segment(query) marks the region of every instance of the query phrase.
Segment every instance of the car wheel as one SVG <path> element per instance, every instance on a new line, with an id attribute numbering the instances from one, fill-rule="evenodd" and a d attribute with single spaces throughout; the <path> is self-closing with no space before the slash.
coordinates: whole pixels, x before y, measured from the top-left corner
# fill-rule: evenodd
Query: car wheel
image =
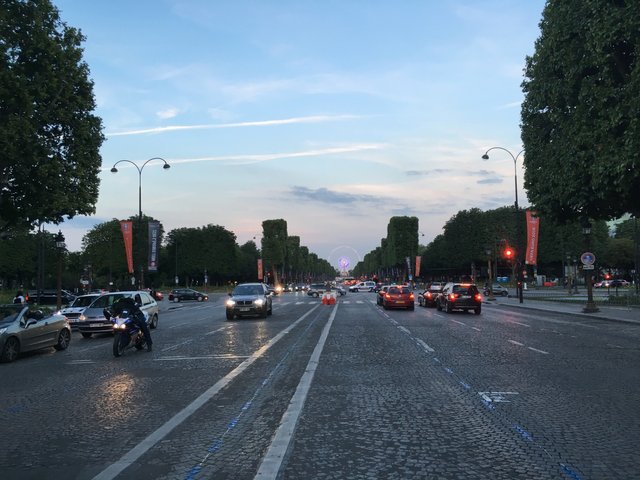
<path id="1" fill-rule="evenodd" d="M 150 328 L 152 329 L 156 329 L 158 324 L 158 317 L 157 315 L 153 315 L 152 319 L 150 323 Z"/>
<path id="2" fill-rule="evenodd" d="M 203 301 L 203 297 L 199 296 L 198 295 L 197 300 L 198 302 L 202 302 Z"/>
<path id="3" fill-rule="evenodd" d="M 226 312 L 226 319 L 228 320 L 232 320 L 234 319 L 234 315 L 233 311 L 227 309 Z"/>
<path id="4" fill-rule="evenodd" d="M 268 309 L 265 308 L 261 313 L 260 316 L 260 318 L 266 319 L 268 314 Z"/>
<path id="5" fill-rule="evenodd" d="M 481 313 L 481 307 L 478 307 L 474 309 L 474 311 L 476 315 L 480 315 Z"/>
<path id="6" fill-rule="evenodd" d="M 91 338 L 92 334 L 93 333 L 87 332 L 81 332 L 81 334 L 83 337 L 84 338 Z"/>
<path id="7" fill-rule="evenodd" d="M 503 296 L 508 296 L 508 291 L 504 291 L 500 294 Z"/>
<path id="8" fill-rule="evenodd" d="M 180 302 L 180 298 L 178 297 L 174 297 L 173 299 L 174 303 L 176 303 Z"/>
<path id="9" fill-rule="evenodd" d="M 267 312 L 267 315 L 272 315 L 273 311 L 272 306 L 272 304 L 270 304 Z"/>
<path id="10" fill-rule="evenodd" d="M 442 311 L 442 306 L 439 301 L 438 303 L 437 301 L 436 306 L 436 307 L 438 311 Z"/>
<path id="11" fill-rule="evenodd" d="M 2 352 L 1 359 L 4 362 L 11 362 L 15 360 L 18 356 L 20 348 L 20 345 L 18 339 L 14 337 L 9 337 L 6 341 Z"/>
<path id="12" fill-rule="evenodd" d="M 54 345 L 54 348 L 59 351 L 64 350 L 69 346 L 70 342 L 71 336 L 70 332 L 66 329 L 64 329 L 60 331 L 56 345 Z"/>
<path id="13" fill-rule="evenodd" d="M 319 297 L 319 293 L 315 292 L 313 293 L 313 297 L 317 298 Z"/>
<path id="14" fill-rule="evenodd" d="M 412 306 L 408 307 L 408 310 L 412 310 L 411 311 L 415 310 L 415 305 L 410 305 Z"/>
<path id="15" fill-rule="evenodd" d="M 452 313 L 452 308 L 450 304 L 450 303 L 447 302 L 445 306 L 445 309 L 446 313 Z"/>

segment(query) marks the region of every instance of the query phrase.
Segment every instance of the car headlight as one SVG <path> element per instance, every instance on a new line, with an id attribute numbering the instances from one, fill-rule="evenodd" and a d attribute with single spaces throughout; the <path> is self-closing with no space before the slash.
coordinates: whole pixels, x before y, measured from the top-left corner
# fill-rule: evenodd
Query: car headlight
<path id="1" fill-rule="evenodd" d="M 81 314 L 78 319 L 78 321 L 86 321 L 87 319 L 84 314 Z"/>
<path id="2" fill-rule="evenodd" d="M 228 307 L 232 307 L 235 306 L 236 302 L 234 300 L 230 299 L 228 299 L 226 303 L 226 304 Z"/>
<path id="3" fill-rule="evenodd" d="M 260 306 L 264 305 L 264 299 L 260 298 L 255 300 L 255 304 L 258 306 Z"/>

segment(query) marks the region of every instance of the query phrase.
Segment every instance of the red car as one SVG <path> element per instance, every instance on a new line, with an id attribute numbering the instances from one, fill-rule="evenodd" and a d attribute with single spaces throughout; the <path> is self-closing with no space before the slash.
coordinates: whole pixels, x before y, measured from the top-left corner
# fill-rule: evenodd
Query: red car
<path id="1" fill-rule="evenodd" d="M 415 299 L 412 290 L 406 286 L 391 286 L 384 295 L 382 303 L 384 309 L 395 308 L 405 308 L 409 310 L 414 310 L 415 306 Z"/>

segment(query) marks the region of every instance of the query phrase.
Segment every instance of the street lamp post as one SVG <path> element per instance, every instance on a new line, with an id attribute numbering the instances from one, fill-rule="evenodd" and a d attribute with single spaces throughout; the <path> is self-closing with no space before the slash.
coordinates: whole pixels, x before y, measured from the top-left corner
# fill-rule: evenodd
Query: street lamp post
<path id="1" fill-rule="evenodd" d="M 138 223 L 138 240 L 139 244 L 138 248 L 140 276 L 139 281 L 139 288 L 144 288 L 144 266 L 143 251 L 144 251 L 142 243 L 142 209 L 141 205 L 142 193 L 141 180 L 143 171 L 145 166 L 152 161 L 157 160 L 164 162 L 163 169 L 169 169 L 170 165 L 163 158 L 157 157 L 146 160 L 140 167 L 134 162 L 126 159 L 120 160 L 114 164 L 110 171 L 113 173 L 118 173 L 117 165 L 121 163 L 129 163 L 137 169 L 139 176 L 139 193 L 138 197 L 139 202 Z"/>
<path id="2" fill-rule="evenodd" d="M 56 303 L 57 307 L 57 310 L 60 310 L 62 305 L 61 299 L 62 279 L 62 257 L 65 247 L 65 238 L 60 229 L 58 233 L 55 237 L 56 246 L 58 250 L 58 265 L 57 288 L 57 299 Z"/>
<path id="3" fill-rule="evenodd" d="M 585 273 L 585 280 L 587 288 L 587 302 L 582 311 L 586 313 L 594 313 L 600 311 L 594 301 L 593 294 L 593 289 L 592 274 L 593 264 L 588 265 L 583 261 L 584 266 L 583 270 Z M 590 242 L 591 230 L 591 223 L 587 220 L 583 220 L 582 231 L 585 238 L 585 244 L 587 252 L 589 252 L 591 248 Z"/>
<path id="4" fill-rule="evenodd" d="M 514 156 L 510 150 L 499 146 L 495 146 L 488 149 L 482 157 L 483 161 L 489 159 L 488 153 L 493 150 L 501 150 L 509 154 L 509 156 L 513 159 L 514 165 L 515 206 L 515 219 L 516 249 L 517 260 L 514 260 L 514 276 L 516 279 L 516 285 L 519 303 L 523 303 L 523 280 L 521 270 L 521 254 L 522 250 L 520 240 L 520 227 L 521 223 L 518 218 L 519 209 L 518 198 L 517 165 L 517 159 L 524 153 L 524 149 Z"/>

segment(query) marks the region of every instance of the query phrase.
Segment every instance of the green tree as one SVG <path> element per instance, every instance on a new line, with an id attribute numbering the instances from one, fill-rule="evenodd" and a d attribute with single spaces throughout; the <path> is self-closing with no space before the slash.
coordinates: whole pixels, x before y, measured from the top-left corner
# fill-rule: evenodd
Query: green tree
<path id="1" fill-rule="evenodd" d="M 522 110 L 522 138 L 525 149 L 525 184 L 529 199 L 542 217 L 561 221 L 617 218 L 628 212 L 637 216 L 640 212 L 640 170 L 637 166 L 640 155 L 640 63 L 637 56 L 640 51 L 640 1 L 549 0 L 544 10 L 540 36 L 536 42 L 534 55 L 526 59 L 525 79 L 522 85 L 525 95 Z"/>
<path id="2" fill-rule="evenodd" d="M 262 253 L 265 264 L 271 268 L 275 285 L 279 284 L 278 273 L 278 269 L 284 265 L 286 259 L 287 245 L 287 222 L 282 219 L 276 219 L 274 220 L 266 220 L 262 222 L 263 233 L 262 244 Z"/>
<path id="3" fill-rule="evenodd" d="M 89 67 L 83 62 L 81 44 L 85 39 L 80 32 L 61 21 L 58 11 L 49 1 L 0 0 L 0 153 L 0 232 L 19 224 L 30 228 L 41 223 L 61 223 L 65 217 L 94 213 L 98 196 L 100 160 L 99 150 L 104 138 L 101 132 L 101 120 L 91 112 L 95 109 L 93 84 L 89 78 Z"/>
<path id="4" fill-rule="evenodd" d="M 111 221 L 105 222 L 92 227 L 82 240 L 83 253 L 82 258 L 83 268 L 91 264 L 92 282 L 96 287 L 109 288 L 112 283 L 120 288 L 129 287 L 130 281 L 128 273 L 124 242 L 119 220 L 113 218 Z"/>

